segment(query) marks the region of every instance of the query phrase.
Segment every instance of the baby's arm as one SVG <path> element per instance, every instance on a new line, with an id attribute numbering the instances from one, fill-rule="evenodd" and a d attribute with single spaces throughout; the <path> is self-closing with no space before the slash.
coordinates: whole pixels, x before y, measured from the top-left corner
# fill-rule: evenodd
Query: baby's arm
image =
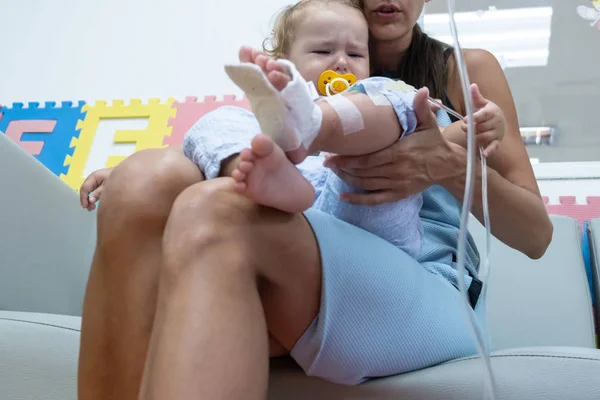
<path id="1" fill-rule="evenodd" d="M 397 141 L 406 130 L 400 124 L 396 109 L 389 103 L 382 105 L 376 105 L 368 95 L 359 92 L 352 91 L 334 96 L 334 101 L 331 97 L 317 102 L 323 114 L 321 129 L 309 148 L 309 153 L 320 151 L 344 155 L 361 155 L 384 149 Z M 416 126 L 416 119 L 412 110 L 407 107 L 401 111 L 403 115 L 411 113 L 410 119 L 414 121 L 414 126 L 407 127 L 411 132 Z"/>
<path id="2" fill-rule="evenodd" d="M 316 101 L 306 81 L 300 74 L 292 63 L 286 60 L 269 60 L 262 54 L 257 53 L 255 63 L 243 62 L 238 65 L 227 65 L 226 71 L 232 80 L 244 91 L 264 133 L 270 136 L 287 154 L 289 158 L 295 162 L 302 159 L 302 155 L 322 151 L 346 155 L 360 155 L 380 150 L 394 143 L 404 134 L 412 132 L 416 126 L 416 118 L 412 109 L 412 105 L 415 94 L 411 91 L 401 95 L 385 88 L 385 84 L 393 81 L 381 78 L 370 78 L 355 84 L 351 90 L 329 97 L 322 98 Z M 295 150 L 303 150 L 303 152 L 292 154 Z M 376 101 L 371 96 L 375 92 Z"/>

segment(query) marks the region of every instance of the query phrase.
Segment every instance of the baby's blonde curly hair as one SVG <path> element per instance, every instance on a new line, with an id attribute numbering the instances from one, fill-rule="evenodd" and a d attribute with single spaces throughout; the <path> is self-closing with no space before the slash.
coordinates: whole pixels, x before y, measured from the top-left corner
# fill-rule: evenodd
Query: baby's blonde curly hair
<path id="1" fill-rule="evenodd" d="M 263 48 L 264 52 L 273 57 L 280 58 L 286 58 L 289 52 L 295 36 L 297 26 L 303 15 L 305 10 L 311 6 L 334 4 L 339 4 L 348 6 L 362 11 L 362 1 L 358 0 L 302 0 L 292 5 L 285 7 L 276 17 L 273 30 L 270 36 L 263 41 Z"/>

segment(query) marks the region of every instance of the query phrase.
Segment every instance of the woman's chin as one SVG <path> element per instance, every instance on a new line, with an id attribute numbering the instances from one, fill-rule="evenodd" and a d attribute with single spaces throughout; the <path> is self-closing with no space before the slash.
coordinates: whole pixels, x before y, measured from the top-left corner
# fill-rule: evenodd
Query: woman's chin
<path id="1" fill-rule="evenodd" d="M 371 26 L 370 31 L 371 38 L 377 41 L 383 41 L 387 42 L 391 41 L 395 41 L 405 37 L 408 31 L 404 26 L 399 26 L 394 24 L 387 24 L 389 25 Z"/>

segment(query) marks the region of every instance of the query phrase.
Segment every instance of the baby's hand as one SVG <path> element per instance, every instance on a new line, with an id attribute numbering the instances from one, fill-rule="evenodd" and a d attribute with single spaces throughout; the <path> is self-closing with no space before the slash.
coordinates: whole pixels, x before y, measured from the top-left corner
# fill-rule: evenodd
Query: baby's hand
<path id="1" fill-rule="evenodd" d="M 503 113 L 499 106 L 483 97 L 480 92 L 477 85 L 473 84 L 471 87 L 471 91 L 474 102 L 475 111 L 473 117 L 475 125 L 476 140 L 478 147 L 483 147 L 483 157 L 487 157 L 497 148 L 505 133 L 506 125 L 506 121 Z M 463 126 L 463 130 L 467 132 L 466 117 Z"/>
<path id="2" fill-rule="evenodd" d="M 96 202 L 99 200 L 107 180 L 113 169 L 114 168 L 105 168 L 92 172 L 85 180 L 80 189 L 80 202 L 81 206 L 89 211 L 93 211 L 96 207 Z"/>

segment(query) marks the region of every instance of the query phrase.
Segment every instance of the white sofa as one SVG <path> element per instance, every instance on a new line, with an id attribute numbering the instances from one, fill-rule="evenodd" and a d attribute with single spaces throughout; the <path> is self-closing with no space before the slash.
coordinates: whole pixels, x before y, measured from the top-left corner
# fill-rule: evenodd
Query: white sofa
<path id="1" fill-rule="evenodd" d="M 95 215 L 79 208 L 77 194 L 14 143 L 0 134 L 0 398 L 10 400 L 32 399 L 65 400 L 76 398 L 76 372 L 82 299 L 95 243 Z M 555 229 L 552 243 L 543 259 L 534 261 L 494 240 L 492 251 L 492 274 L 488 294 L 489 323 L 494 347 L 493 362 L 501 399 L 524 400 L 540 399 L 551 400 L 600 399 L 600 352 L 596 347 L 591 301 L 580 249 L 580 236 L 576 221 L 563 217 L 552 217 Z M 285 400 L 304 399 L 413 399 L 442 400 L 483 399 L 483 380 L 481 359 L 473 358 L 461 359 L 417 372 L 372 381 L 357 387 L 344 387 L 306 376 L 289 358 L 272 361 L 269 399 Z M 481 225 L 473 221 L 471 231 L 481 247 L 484 237 Z M 591 225 L 595 232 L 589 236 L 599 244 L 600 220 Z"/>

